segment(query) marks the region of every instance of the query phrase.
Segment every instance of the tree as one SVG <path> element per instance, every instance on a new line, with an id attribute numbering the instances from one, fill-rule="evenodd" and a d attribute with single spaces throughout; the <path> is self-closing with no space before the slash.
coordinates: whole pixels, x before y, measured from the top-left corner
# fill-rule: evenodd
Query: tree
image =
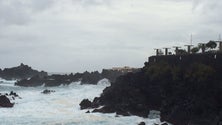
<path id="1" fill-rule="evenodd" d="M 199 47 L 195 47 L 191 49 L 192 54 L 193 53 L 197 53 L 200 49 Z"/>
<path id="2" fill-rule="evenodd" d="M 216 42 L 212 41 L 209 41 L 206 45 L 207 48 L 213 49 L 217 47 L 217 46 Z"/>
<path id="3" fill-rule="evenodd" d="M 206 48 L 206 44 L 200 43 L 198 45 L 198 49 L 199 47 L 202 51 L 202 53 L 205 53 Z"/>
<path id="4" fill-rule="evenodd" d="M 187 54 L 186 50 L 182 49 L 178 49 L 176 53 L 181 54 Z"/>

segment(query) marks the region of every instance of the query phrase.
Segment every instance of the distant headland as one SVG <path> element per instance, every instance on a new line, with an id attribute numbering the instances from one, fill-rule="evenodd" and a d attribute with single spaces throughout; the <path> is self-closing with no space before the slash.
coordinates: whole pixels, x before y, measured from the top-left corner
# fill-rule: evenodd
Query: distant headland
<path id="1" fill-rule="evenodd" d="M 136 72 L 140 70 L 141 69 L 136 68 L 132 68 L 127 66 L 123 67 L 116 67 L 109 69 L 103 69 L 101 73 L 97 71 L 91 72 L 86 71 L 82 73 L 78 73 L 72 74 L 74 73 L 66 74 L 52 74 L 48 75 L 48 73 L 44 71 L 40 71 L 33 69 L 29 66 L 22 63 L 19 66 L 10 68 L 6 68 L 2 70 L 0 68 L 0 77 L 7 80 L 17 80 L 16 84 L 14 85 L 30 87 L 37 86 L 45 85 L 46 86 L 52 86 L 67 85 L 73 82 L 77 82 L 80 81 L 82 85 L 83 84 L 96 84 L 101 80 L 105 78 L 109 80 L 111 82 L 115 82 L 116 78 L 127 73 L 132 72 Z"/>

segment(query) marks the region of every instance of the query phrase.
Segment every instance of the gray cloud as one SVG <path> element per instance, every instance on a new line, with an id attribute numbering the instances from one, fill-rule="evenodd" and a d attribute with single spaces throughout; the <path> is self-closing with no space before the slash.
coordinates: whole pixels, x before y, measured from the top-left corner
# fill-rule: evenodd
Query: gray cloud
<path id="1" fill-rule="evenodd" d="M 0 0 L 0 23 L 6 25 L 14 24 L 19 25 L 23 25 L 27 23 L 31 20 L 32 15 L 34 12 L 38 12 L 36 13 L 43 11 L 48 8 L 53 4 L 53 1 L 51 0 L 37 0 L 39 1 L 33 0 L 27 1 L 22 0 L 18 0 L 14 1 L 15 0 L 10 0 L 4 1 L 6 0 Z"/>
<path id="2" fill-rule="evenodd" d="M 122 66 L 127 65 L 137 67 L 142 67 L 148 56 L 154 54 L 153 48 L 171 47 L 176 44 L 181 45 L 189 43 L 190 35 L 192 32 L 195 43 L 217 38 L 218 34 L 222 32 L 219 28 L 221 26 L 219 13 L 221 14 L 219 6 L 222 2 L 215 0 L 211 1 L 199 0 L 148 0 L 94 0 L 65 0 L 61 1 L 55 0 L 0 0 L 0 59 L 1 57 L 0 68 L 8 67 L 17 65 L 22 62 L 31 65 L 35 68 L 43 70 L 51 71 L 74 72 L 88 70 L 100 70 L 103 68 L 110 68 L 114 66 Z"/>

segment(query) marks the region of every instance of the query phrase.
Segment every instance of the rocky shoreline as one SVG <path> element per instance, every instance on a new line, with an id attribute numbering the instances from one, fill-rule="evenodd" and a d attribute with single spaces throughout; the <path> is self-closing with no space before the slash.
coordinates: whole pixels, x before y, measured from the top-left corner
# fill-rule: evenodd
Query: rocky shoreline
<path id="1" fill-rule="evenodd" d="M 2 78 L 8 80 L 16 80 L 18 81 L 14 84 L 18 86 L 30 87 L 43 86 L 41 85 L 49 86 L 53 86 L 68 85 L 73 82 L 76 82 L 81 81 L 81 84 L 96 84 L 101 80 L 105 78 L 109 80 L 111 82 L 115 82 L 116 78 L 129 72 L 138 72 L 140 69 L 126 67 L 122 68 L 112 69 L 103 69 L 101 73 L 97 71 L 91 72 L 86 71 L 82 73 L 77 73 L 73 74 L 73 73 L 63 75 L 59 74 L 56 74 L 48 75 L 48 73 L 44 71 L 38 71 L 33 69 L 29 66 L 22 63 L 21 64 L 21 65 L 16 67 L 8 68 L 6 68 L 2 70 L 0 68 L 0 78 Z"/>
<path id="2" fill-rule="evenodd" d="M 48 76 L 40 77 L 37 75 L 27 79 L 23 79 L 19 81 L 16 82 L 15 85 L 29 87 L 41 86 L 42 85 L 49 86 L 53 86 L 68 85 L 74 82 L 81 82 L 81 84 L 96 84 L 101 80 L 106 78 L 107 79 L 111 82 L 114 82 L 116 79 L 118 77 L 127 73 L 127 72 L 118 71 L 108 70 L 103 70 L 102 73 L 97 72 L 99 71 L 91 72 L 87 72 L 87 71 L 83 73 L 78 73 L 74 74 L 72 73 L 68 75 L 52 75 Z M 137 72 L 138 70 L 138 69 L 134 71 L 132 72 Z"/>
<path id="3" fill-rule="evenodd" d="M 123 76 L 118 77 L 117 80 L 104 90 L 100 97 L 97 97 L 91 102 L 85 98 L 80 104 L 81 109 L 94 108 L 93 112 L 110 113 L 115 113 L 122 115 L 135 115 L 143 117 L 148 117 L 149 111 L 152 110 L 159 110 L 161 113 L 161 121 L 166 121 L 176 125 L 218 125 L 222 123 L 222 68 L 221 64 L 222 60 L 222 54 L 200 54 L 192 55 L 166 56 L 158 57 L 154 56 L 149 58 L 149 62 L 146 62 L 145 65 L 140 72 L 134 73 L 129 73 Z"/>
<path id="4" fill-rule="evenodd" d="M 14 100 L 18 98 L 21 99 L 21 97 L 18 97 L 20 96 L 16 93 L 12 91 L 9 93 L 3 93 L 5 94 L 0 93 L 0 107 L 9 108 L 13 107 L 14 105 L 15 104 L 10 101 L 10 100 Z"/>
<path id="5" fill-rule="evenodd" d="M 220 125 L 222 122 L 222 64 L 221 66 L 222 58 L 222 53 L 208 53 L 206 54 L 179 55 L 157 56 L 149 57 L 149 61 L 145 63 L 144 67 L 142 69 L 138 69 L 132 72 L 124 72 L 117 70 L 103 70 L 102 73 L 96 72 L 88 72 L 65 75 L 48 75 L 44 72 L 32 73 L 34 74 L 16 76 L 12 73 L 8 73 L 8 76 L 4 75 L 7 70 L 1 70 L 0 75 L 9 79 L 18 78 L 23 79 L 15 83 L 16 85 L 29 87 L 30 86 L 39 86 L 45 84 L 45 86 L 52 86 L 67 85 L 76 81 L 81 81 L 82 84 L 96 84 L 101 79 L 106 78 L 111 81 L 111 86 L 104 89 L 100 97 L 96 97 L 92 102 L 85 98 L 80 104 L 80 109 L 93 109 L 93 112 L 110 113 L 114 113 L 125 116 L 136 115 L 142 117 L 148 117 L 150 111 L 155 110 L 160 111 L 161 121 L 166 121 L 175 125 Z M 13 107 L 14 103 L 11 103 L 7 95 L 0 95 L 0 107 Z M 32 71 L 27 66 L 22 64 L 19 68 L 12 68 L 15 73 L 15 69 L 23 72 L 23 68 Z M 50 90 L 45 90 L 45 95 L 55 91 Z"/>

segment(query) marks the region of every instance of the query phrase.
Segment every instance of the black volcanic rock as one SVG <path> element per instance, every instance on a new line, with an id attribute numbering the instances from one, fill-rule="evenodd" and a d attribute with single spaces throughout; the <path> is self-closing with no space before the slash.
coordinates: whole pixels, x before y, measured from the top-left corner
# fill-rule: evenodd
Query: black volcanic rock
<path id="1" fill-rule="evenodd" d="M 55 90 L 50 90 L 46 89 L 41 93 L 45 94 L 49 94 L 53 92 L 55 92 Z"/>
<path id="2" fill-rule="evenodd" d="M 217 125 L 221 123 L 222 119 L 222 65 L 221 66 L 222 58 L 222 54 L 217 54 L 216 59 L 214 54 L 198 54 L 196 55 L 181 55 L 177 56 L 173 55 L 169 56 L 150 57 L 148 63 L 145 63 L 145 65 L 141 71 L 136 73 L 131 73 L 118 77 L 117 80 L 104 90 L 100 97 L 95 99 L 92 103 L 92 105 L 103 106 L 103 108 L 95 109 L 94 112 L 110 113 L 129 114 L 147 117 L 150 110 L 157 110 L 161 111 L 161 121 L 167 121 L 175 125 Z"/>
<path id="3" fill-rule="evenodd" d="M 15 97 L 19 97 L 18 94 L 12 91 L 11 91 L 9 95 Z"/>
<path id="4" fill-rule="evenodd" d="M 76 82 L 81 81 L 83 74 L 81 73 L 75 73 L 74 76 L 72 72 L 69 76 L 69 79 L 72 81 Z"/>
<path id="5" fill-rule="evenodd" d="M 146 125 L 145 122 L 141 122 L 137 125 Z"/>
<path id="6" fill-rule="evenodd" d="M 20 86 L 29 87 L 33 87 L 40 86 L 44 84 L 44 79 L 39 77 L 40 76 L 35 76 L 29 79 L 23 79 L 19 81 L 16 82 L 15 85 Z"/>
<path id="7" fill-rule="evenodd" d="M 10 102 L 10 101 L 5 95 L 1 95 L 0 98 L 0 107 L 13 107 L 14 104 Z"/>
<path id="8" fill-rule="evenodd" d="M 103 69 L 101 74 L 103 78 L 107 78 L 111 83 L 115 82 L 118 77 L 122 75 L 124 75 L 131 72 L 131 73 L 134 72 L 132 73 L 138 72 L 141 70 L 139 69 L 131 69 L 130 71 L 128 70 L 124 70 L 120 71 L 111 69 Z"/>
<path id="9" fill-rule="evenodd" d="M 86 109 L 92 106 L 92 102 L 87 99 L 83 99 L 85 100 L 82 100 L 80 104 L 78 105 L 80 105 L 80 109 Z"/>
<path id="10" fill-rule="evenodd" d="M 103 80 L 103 78 L 99 72 L 98 71 L 92 72 L 90 73 L 86 71 L 86 72 L 83 73 L 81 82 L 83 83 L 81 84 L 97 84 L 102 78 Z"/>
<path id="11" fill-rule="evenodd" d="M 19 81 L 16 82 L 15 85 L 29 87 L 41 86 L 41 85 L 45 84 L 45 86 L 52 86 L 67 85 L 71 83 L 72 82 L 69 77 L 68 75 L 50 75 L 52 76 L 42 77 L 44 78 L 37 76 L 35 76 L 29 79 L 23 79 Z"/>
<path id="12" fill-rule="evenodd" d="M 38 75 L 34 76 L 30 78 L 26 78 L 18 81 L 14 84 L 20 86 L 31 87 L 40 86 L 44 84 L 46 86 L 53 86 L 68 85 L 73 82 L 76 82 L 81 81 L 81 84 L 96 84 L 101 80 L 105 78 L 109 79 L 111 81 L 115 81 L 115 79 L 119 76 L 127 73 L 127 72 L 108 70 L 103 70 L 103 72 L 101 73 L 97 72 L 99 71 L 91 72 L 92 73 L 85 71 L 87 72 L 81 73 L 72 74 L 66 75 L 53 75 L 41 77 Z"/>
<path id="13" fill-rule="evenodd" d="M 44 80 L 45 86 L 55 86 L 64 85 L 68 85 L 72 82 L 74 81 L 71 81 L 70 77 L 67 75 L 52 75 L 50 76 L 44 79 L 46 80 Z"/>
<path id="14" fill-rule="evenodd" d="M 30 78 L 34 76 L 35 76 L 39 75 L 37 76 L 42 77 L 47 76 L 47 73 L 43 71 L 40 72 L 36 70 L 34 70 L 30 67 L 27 65 L 25 65 L 21 63 L 21 65 L 17 67 L 9 68 L 5 68 L 5 69 L 1 71 L 0 76 L 1 77 L 8 80 L 15 79 L 25 79 Z"/>
<path id="15" fill-rule="evenodd" d="M 44 84 L 46 86 L 53 86 L 68 85 L 73 82 L 76 82 L 81 81 L 81 84 L 96 84 L 101 80 L 105 78 L 109 79 L 111 82 L 115 81 L 116 78 L 121 75 L 128 73 L 128 70 L 124 70 L 120 71 L 114 70 L 110 69 L 112 70 L 103 70 L 101 74 L 97 71 L 93 72 L 89 72 L 79 73 L 74 74 L 72 73 L 68 75 L 58 75 L 54 74 L 49 76 L 43 75 L 36 75 L 30 78 L 25 78 L 16 82 L 15 85 L 21 86 L 30 87 L 40 86 Z M 129 71 L 138 71 L 138 69 L 132 69 Z"/>
<path id="16" fill-rule="evenodd" d="M 102 73 L 102 77 L 109 79 L 109 80 L 111 83 L 115 82 L 116 78 L 122 75 L 126 74 L 126 73 L 118 71 L 112 70 L 103 69 L 101 75 Z"/>

